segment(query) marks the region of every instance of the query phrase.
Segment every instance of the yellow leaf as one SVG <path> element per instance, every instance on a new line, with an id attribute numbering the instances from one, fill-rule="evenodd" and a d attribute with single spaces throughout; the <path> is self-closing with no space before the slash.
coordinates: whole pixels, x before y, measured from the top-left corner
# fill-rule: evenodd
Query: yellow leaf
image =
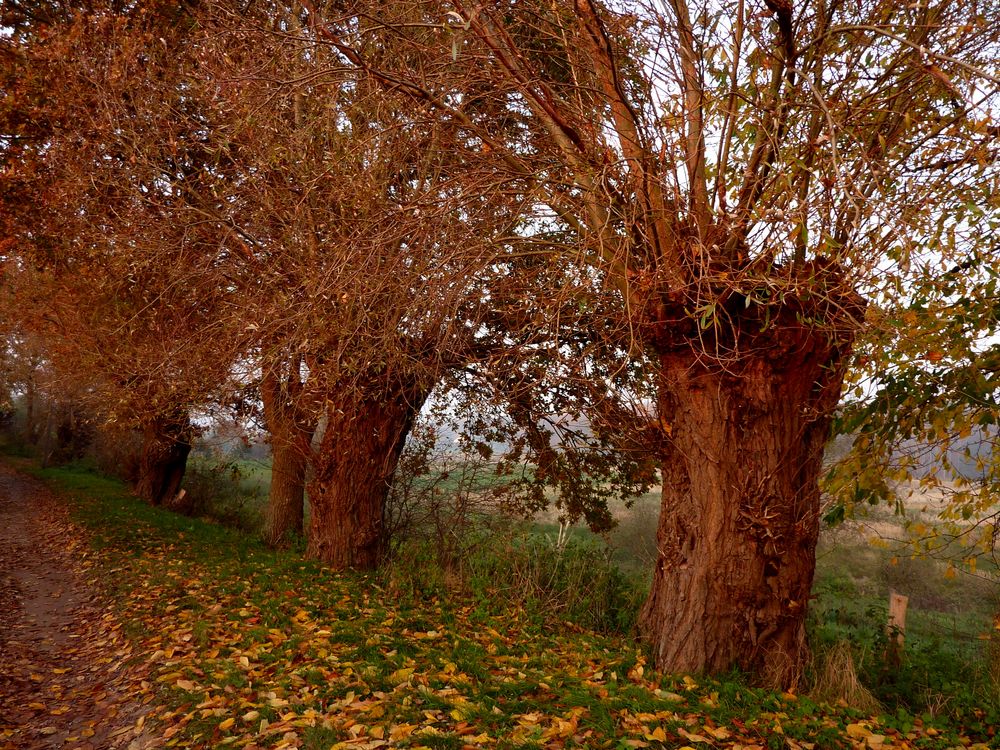
<path id="1" fill-rule="evenodd" d="M 858 723 L 852 723 L 847 725 L 846 730 L 847 734 L 851 737 L 859 739 L 867 738 L 871 733 L 869 729 L 862 724 Z"/>
<path id="2" fill-rule="evenodd" d="M 667 738 L 664 729 L 660 726 L 658 726 L 650 733 L 646 735 L 646 739 L 652 740 L 654 741 L 665 742 Z"/>
<path id="3" fill-rule="evenodd" d="M 197 689 L 194 683 L 188 680 L 178 679 L 175 684 L 179 688 L 186 691 L 193 691 Z"/>
<path id="4" fill-rule="evenodd" d="M 395 671 L 389 678 L 394 685 L 398 685 L 409 681 L 413 675 L 415 670 L 414 668 L 402 668 Z"/>
<path id="5" fill-rule="evenodd" d="M 684 701 L 683 696 L 673 692 L 663 691 L 657 688 L 653 693 L 660 699 L 673 702 L 680 702 Z"/>
<path id="6" fill-rule="evenodd" d="M 384 728 L 380 725 L 376 725 L 371 727 L 368 732 L 368 735 L 376 739 L 383 739 L 385 732 Z"/>
<path id="7" fill-rule="evenodd" d="M 394 741 L 405 738 L 410 736 L 416 728 L 416 725 L 408 724 L 398 724 L 400 725 L 395 725 L 390 728 L 390 740 Z"/>
<path id="8" fill-rule="evenodd" d="M 235 723 L 235 719 L 231 717 L 221 721 L 218 727 L 221 731 L 225 731 L 230 729 Z"/>
<path id="9" fill-rule="evenodd" d="M 711 740 L 699 734 L 690 733 L 682 728 L 678 728 L 677 731 L 680 735 L 691 742 L 700 743 L 706 743 L 711 744 Z"/>

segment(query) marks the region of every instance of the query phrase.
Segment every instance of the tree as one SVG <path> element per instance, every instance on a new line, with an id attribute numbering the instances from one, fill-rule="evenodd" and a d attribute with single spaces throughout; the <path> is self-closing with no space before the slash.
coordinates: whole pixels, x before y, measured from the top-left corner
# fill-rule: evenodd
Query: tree
<path id="1" fill-rule="evenodd" d="M 975 572 L 977 558 L 994 555 L 999 507 L 997 492 L 1000 485 L 1000 401 L 1000 347 L 995 343 L 1000 319 L 996 295 L 1000 268 L 980 255 L 980 246 L 969 242 L 969 259 L 920 285 L 912 284 L 897 305 L 879 312 L 897 323 L 879 327 L 868 335 L 859 354 L 878 366 L 863 384 L 867 393 L 842 405 L 837 428 L 852 440 L 853 450 L 832 468 L 825 484 L 833 500 L 827 516 L 835 522 L 868 504 L 891 503 L 901 510 L 906 496 L 931 491 L 946 499 L 932 528 L 918 521 L 907 522 L 910 539 L 912 553 L 945 556 L 953 566 L 959 560 Z M 995 220 L 980 216 L 991 233 L 1000 226 Z M 969 230 L 982 234 L 983 224 Z"/>
<path id="2" fill-rule="evenodd" d="M 207 226 L 194 221 L 180 197 L 188 183 L 205 181 L 206 155 L 188 121 L 151 116 L 143 104 L 170 90 L 170 106 L 183 110 L 187 102 L 170 75 L 139 80 L 136 73 L 182 50 L 189 27 L 177 7 L 149 5 L 120 16 L 108 9 L 65 19 L 63 24 L 13 46 L 14 73 L 8 81 L 11 106 L 4 110 L 5 156 L 11 163 L 4 184 L 4 204 L 11 209 L 3 228 L 8 257 L 7 314 L 42 341 L 50 365 L 108 423 L 138 429 L 144 438 L 136 490 L 154 504 L 169 503 L 176 499 L 192 437 L 189 410 L 225 384 L 230 364 L 217 324 L 230 287 L 212 262 L 217 238 Z M 158 161 L 136 159 L 142 145 L 133 139 L 140 127 L 155 124 Z M 131 103 L 126 112 L 105 105 L 115 95 Z M 146 46 L 153 30 L 161 31 L 158 48 Z"/>
<path id="3" fill-rule="evenodd" d="M 990 3 L 788 2 L 731 2 L 693 7 L 683 0 L 618 12 L 589 0 L 572 4 L 492 2 L 410 3 L 424 20 L 420 36 L 371 3 L 340 4 L 329 14 L 309 3 L 312 33 L 334 47 L 361 81 L 410 98 L 491 154 L 498 174 L 517 175 L 533 184 L 536 213 L 522 224 L 553 264 L 576 264 L 582 306 L 597 284 L 617 290 L 615 337 L 605 351 L 623 353 L 641 368 L 646 387 L 655 394 L 655 419 L 639 408 L 631 426 L 609 421 L 620 437 L 647 444 L 660 463 L 663 487 L 656 570 L 640 624 L 661 668 L 680 671 L 750 669 L 781 685 L 794 683 L 805 655 L 804 619 L 812 581 L 820 511 L 818 481 L 823 451 L 856 338 L 880 319 L 874 312 L 944 267 L 960 263 L 975 238 L 983 265 L 997 267 L 993 237 L 975 236 L 956 206 L 972 205 L 995 220 L 998 172 L 990 138 L 996 95 L 997 8 Z M 380 33 L 407 40 L 428 59 L 465 61 L 461 72 L 367 56 Z M 498 111 L 519 122 L 518 138 L 496 129 Z M 597 425 L 611 400 L 586 396 Z M 604 371 L 620 364 L 603 358 Z"/>

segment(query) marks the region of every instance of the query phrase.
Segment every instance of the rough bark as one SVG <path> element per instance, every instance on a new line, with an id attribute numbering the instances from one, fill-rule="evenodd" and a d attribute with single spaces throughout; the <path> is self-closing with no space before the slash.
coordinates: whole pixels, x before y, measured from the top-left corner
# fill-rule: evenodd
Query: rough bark
<path id="1" fill-rule="evenodd" d="M 283 381 L 271 372 L 262 379 L 261 391 L 265 419 L 270 435 L 272 454 L 272 467 L 268 503 L 265 515 L 264 541 L 271 546 L 278 546 L 294 535 L 301 535 L 303 530 L 305 483 L 311 442 L 314 431 L 314 422 L 304 417 L 298 399 L 302 386 L 296 376 Z"/>
<path id="2" fill-rule="evenodd" d="M 705 347 L 678 342 L 660 346 L 658 411 L 662 436 L 662 505 L 657 537 L 659 553 L 651 591 L 642 613 L 639 627 L 653 646 L 657 667 L 670 672 L 721 672 L 739 666 L 771 685 L 790 686 L 797 680 L 807 651 L 804 624 L 813 579 L 820 510 L 819 476 L 832 414 L 839 398 L 854 329 L 833 319 L 828 328 L 802 324 L 802 309 L 770 309 L 763 332 L 760 311 L 731 311 L 730 332 L 717 351 L 730 350 L 731 357 L 706 356 Z"/>
<path id="3" fill-rule="evenodd" d="M 428 394 L 428 389 L 412 383 L 396 384 L 378 393 L 363 393 L 353 389 L 346 390 L 327 412 L 327 421 L 314 464 L 314 476 L 309 486 L 311 517 L 307 551 L 310 556 L 321 560 L 337 569 L 351 568 L 363 570 L 376 568 L 384 549 L 385 538 L 383 516 L 386 498 L 408 434 Z"/>
<path id="4" fill-rule="evenodd" d="M 146 423 L 142 430 L 142 446 L 139 463 L 139 474 L 135 488 L 136 494 L 154 505 L 164 505 L 179 512 L 190 512 L 191 508 L 184 498 L 178 499 L 193 436 L 193 429 L 186 415 L 180 416 L 159 417 Z"/>

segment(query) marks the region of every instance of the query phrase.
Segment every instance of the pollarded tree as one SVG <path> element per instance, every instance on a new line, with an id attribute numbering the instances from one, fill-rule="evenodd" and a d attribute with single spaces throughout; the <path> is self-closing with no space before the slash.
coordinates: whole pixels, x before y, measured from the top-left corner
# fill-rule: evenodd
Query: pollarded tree
<path id="1" fill-rule="evenodd" d="M 28 34 L 10 45 L 9 108 L 4 108 L 5 155 L 12 164 L 3 185 L 7 220 L 3 228 L 11 302 L 4 309 L 42 342 L 49 364 L 90 401 L 90 409 L 115 425 L 138 429 L 144 438 L 136 491 L 154 503 L 173 501 L 183 476 L 192 433 L 189 409 L 203 402 L 227 379 L 231 358 L 218 328 L 219 312 L 230 290 L 214 262 L 218 236 L 209 225 L 193 220 L 181 196 L 190 183 L 210 182 L 209 159 L 189 121 L 143 110 L 143 103 L 168 88 L 175 94 L 169 105 L 183 111 L 187 101 L 169 76 L 139 78 L 136 73 L 183 50 L 190 19 L 176 5 L 147 5 L 118 13 L 111 7 L 73 14 L 37 37 Z M 156 168 L 135 157 L 142 145 L 132 137 L 144 127 L 156 130 L 161 159 Z M 133 109 L 125 115 L 105 105 L 114 92 L 128 97 Z"/>
<path id="2" fill-rule="evenodd" d="M 640 367 L 657 403 L 655 420 L 639 409 L 632 427 L 616 429 L 650 443 L 661 467 L 663 489 L 656 570 L 641 624 L 662 669 L 717 672 L 739 665 L 785 685 L 795 680 L 805 654 L 804 618 L 813 576 L 819 520 L 821 459 L 856 338 L 871 326 L 892 323 L 873 313 L 963 259 L 974 242 L 985 266 L 997 267 L 997 245 L 955 209 L 970 204 L 995 220 L 998 172 L 991 144 L 997 84 L 998 8 L 995 3 L 917 3 L 761 0 L 691 5 L 685 0 L 613 10 L 590 0 L 562 3 L 457 2 L 412 4 L 437 23 L 437 36 L 420 36 L 367 2 L 338 4 L 334 13 L 313 6 L 311 32 L 328 41 L 367 84 L 407 95 L 493 155 L 498 173 L 519 175 L 535 184 L 536 214 L 522 225 L 553 264 L 577 263 L 583 307 L 595 280 L 618 293 L 613 353 L 624 353 Z M 412 40 L 429 57 L 466 62 L 461 76 L 436 77 L 439 68 L 368 57 L 380 33 Z M 495 128 L 501 111 L 522 125 L 517 140 Z M 611 356 L 600 367 L 613 372 L 621 363 Z M 589 394 L 596 423 L 603 411 Z"/>
<path id="3" fill-rule="evenodd" d="M 323 431 L 308 455 L 314 467 L 309 553 L 336 566 L 371 567 L 382 551 L 382 504 L 412 421 L 442 371 L 477 355 L 482 320 L 496 305 L 484 303 L 533 290 L 522 275 L 507 273 L 508 242 L 525 196 L 517 186 L 487 195 L 467 188 L 481 151 L 457 140 L 454 128 L 431 117 L 422 122 L 405 95 L 392 100 L 332 78 L 313 83 L 310 70 L 329 54 L 324 45 L 293 39 L 301 9 L 287 8 L 276 24 L 261 9 L 233 3 L 213 13 L 194 11 L 160 45 L 155 14 L 122 22 L 112 12 L 81 19 L 59 38 L 67 48 L 54 57 L 75 116 L 44 162 L 61 177 L 57 216 L 66 224 L 47 234 L 74 239 L 59 246 L 56 258 L 83 269 L 77 294 L 93 289 L 86 314 L 109 320 L 108 346 L 134 357 L 137 335 L 193 347 L 184 378 L 168 379 L 178 393 L 201 394 L 202 372 L 218 375 L 237 363 L 258 378 L 278 470 L 272 489 L 272 539 L 299 523 L 306 453 L 317 423 Z M 191 340 L 175 328 L 151 325 L 148 320 L 188 321 Z M 108 315 L 97 300 L 119 300 L 121 314 Z M 126 305 L 133 289 L 151 294 Z M 399 58 L 401 50 L 388 46 L 380 54 Z M 149 274 L 136 285 L 136 267 Z"/>

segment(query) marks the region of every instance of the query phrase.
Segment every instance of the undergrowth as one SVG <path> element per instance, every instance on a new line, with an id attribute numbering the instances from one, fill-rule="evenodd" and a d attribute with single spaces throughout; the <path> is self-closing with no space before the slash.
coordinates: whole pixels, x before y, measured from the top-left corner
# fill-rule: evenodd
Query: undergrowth
<path id="1" fill-rule="evenodd" d="M 946 717 L 984 735 L 1000 725 L 1000 639 L 996 630 L 984 633 L 974 612 L 961 616 L 912 610 L 902 649 L 897 652 L 889 645 L 894 634 L 887 628 L 887 604 L 863 596 L 843 578 L 821 581 L 816 588 L 817 600 L 811 610 L 809 628 L 814 654 L 816 694 L 873 709 L 878 705 L 888 715 L 904 717 Z"/>
<path id="2" fill-rule="evenodd" d="M 814 654 L 805 685 L 813 698 L 852 707 L 903 733 L 942 720 L 963 728 L 973 737 L 992 741 L 1000 720 L 1000 630 L 984 635 L 982 623 L 998 606 L 989 589 L 949 589 L 928 573 L 930 563 L 912 562 L 888 567 L 871 551 L 838 550 L 821 565 L 810 610 L 809 635 Z M 466 622 L 491 623 L 508 621 L 513 611 L 523 632 L 554 635 L 588 631 L 617 637 L 631 650 L 635 650 L 635 622 L 649 582 L 639 566 L 621 564 L 624 551 L 586 533 L 557 534 L 545 525 L 504 522 L 477 512 L 467 515 L 459 526 L 447 518 L 436 526 L 462 532 L 443 553 L 435 535 L 411 531 L 411 538 L 397 538 L 391 559 L 378 574 L 359 584 L 365 596 L 382 597 L 416 613 L 429 607 L 447 620 L 460 607 Z M 117 547 L 123 528 L 140 540 L 156 537 L 181 539 L 186 553 L 196 559 L 203 549 L 239 565 L 248 560 L 278 560 L 322 576 L 319 568 L 290 555 L 268 552 L 258 542 L 264 488 L 254 468 L 247 472 L 243 462 L 192 461 L 185 484 L 199 515 L 240 531 L 237 535 L 217 525 L 149 508 L 131 498 L 122 485 L 99 476 L 92 460 L 41 473 L 89 499 L 84 521 L 101 530 L 93 536 L 98 547 Z M 885 605 L 880 586 L 905 587 L 914 603 L 901 659 L 889 660 Z"/>
<path id="3" fill-rule="evenodd" d="M 443 566 L 433 544 L 423 541 L 401 544 L 383 572 L 393 590 L 415 596 L 445 596 L 456 594 L 467 596 L 485 611 L 495 614 L 501 607 L 517 607 L 536 623 L 548 625 L 566 623 L 604 633 L 630 635 L 634 633 L 636 616 L 648 589 L 642 577 L 624 572 L 613 562 L 611 550 L 600 543 L 572 540 L 560 545 L 553 537 L 533 532 L 528 526 L 516 524 L 499 527 L 493 525 L 473 531 L 465 546 L 467 553 L 459 560 Z"/>

